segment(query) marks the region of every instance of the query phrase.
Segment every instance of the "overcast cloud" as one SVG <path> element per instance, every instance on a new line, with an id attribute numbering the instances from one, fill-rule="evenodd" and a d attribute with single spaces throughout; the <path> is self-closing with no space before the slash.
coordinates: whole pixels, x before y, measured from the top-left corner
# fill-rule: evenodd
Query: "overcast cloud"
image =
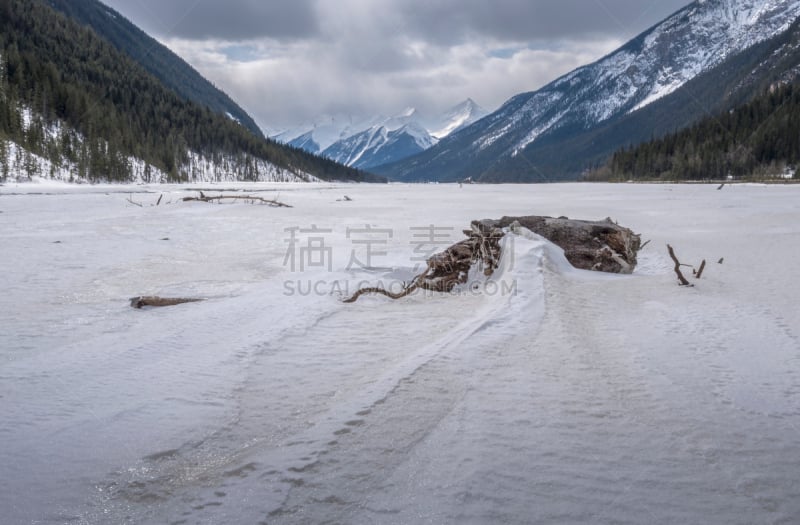
<path id="1" fill-rule="evenodd" d="M 470 96 L 487 109 L 494 109 L 516 93 L 534 90 L 574 68 L 597 59 L 685 5 L 690 1 L 686 0 L 224 0 L 102 0 L 180 55 L 245 108 L 263 128 L 276 128 L 304 123 L 324 114 L 392 115 L 411 105 L 424 113 L 436 114 Z"/>

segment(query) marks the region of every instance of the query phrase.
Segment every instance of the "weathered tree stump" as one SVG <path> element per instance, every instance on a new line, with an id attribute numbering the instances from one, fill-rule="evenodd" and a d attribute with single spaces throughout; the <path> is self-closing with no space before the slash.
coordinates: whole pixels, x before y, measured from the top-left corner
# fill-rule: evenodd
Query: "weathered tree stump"
<path id="1" fill-rule="evenodd" d="M 641 247 L 640 236 L 608 219 L 601 221 L 585 221 L 538 216 L 504 217 L 499 220 L 488 220 L 472 221 L 470 230 L 464 230 L 468 238 L 427 259 L 427 269 L 415 278 L 398 293 L 393 293 L 381 288 L 374 287 L 362 288 L 343 302 L 353 303 L 361 296 L 367 294 L 381 294 L 394 299 L 408 296 L 418 289 L 445 293 L 450 292 L 458 285 L 466 283 L 473 265 L 479 264 L 485 276 L 491 276 L 498 267 L 501 255 L 500 241 L 505 234 L 504 228 L 518 225 L 527 228 L 564 249 L 566 257 L 573 266 L 583 269 L 615 273 L 632 273 L 637 263 L 636 256 Z"/>
<path id="2" fill-rule="evenodd" d="M 605 272 L 629 274 L 633 272 L 637 263 L 637 254 L 641 247 L 641 237 L 629 229 L 618 225 L 609 218 L 599 221 L 574 220 L 565 217 L 557 218 L 542 216 L 525 216 L 523 217 L 503 217 L 499 221 L 483 220 L 485 224 L 500 228 L 506 228 L 515 222 L 552 242 L 562 248 L 568 261 L 576 268 Z"/>

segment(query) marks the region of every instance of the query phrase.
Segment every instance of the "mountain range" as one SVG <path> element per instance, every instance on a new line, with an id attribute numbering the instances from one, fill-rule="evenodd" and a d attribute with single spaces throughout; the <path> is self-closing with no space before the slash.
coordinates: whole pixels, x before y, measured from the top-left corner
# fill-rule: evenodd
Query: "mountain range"
<path id="1" fill-rule="evenodd" d="M 589 65 L 579 68 L 536 91 L 514 96 L 492 114 L 444 138 L 431 148 L 398 162 L 373 168 L 374 172 L 399 180 L 429 180 L 452 181 L 468 178 L 489 182 L 511 181 L 528 182 L 575 179 L 585 170 L 602 162 L 619 147 L 650 138 L 653 134 L 687 126 L 719 105 L 718 100 L 702 101 L 707 91 L 715 92 L 719 100 L 735 101 L 734 86 L 727 86 L 731 77 L 746 77 L 755 71 L 751 58 L 774 45 L 758 45 L 780 38 L 800 14 L 800 3 L 795 0 L 697 0 L 638 36 L 616 51 Z M 676 100 L 685 103 L 671 114 L 668 109 L 676 106 Z M 703 93 L 695 95 L 693 90 L 702 88 Z"/>
<path id="2" fill-rule="evenodd" d="M 433 119 L 425 119 L 412 107 L 392 117 L 375 117 L 359 121 L 349 117 L 323 117 L 316 123 L 273 134 L 272 138 L 323 156 L 346 165 L 367 170 L 378 166 L 395 162 L 426 150 L 436 144 L 441 139 L 475 122 L 489 113 L 471 99 L 467 99 Z"/>
<path id="3" fill-rule="evenodd" d="M 768 112 L 784 107 L 765 94 L 800 79 L 800 0 L 697 0 L 599 60 L 579 68 L 534 91 L 516 95 L 489 115 L 470 98 L 439 117 L 425 119 L 412 107 L 394 116 L 359 120 L 346 116 L 322 117 L 310 125 L 267 135 L 241 107 L 200 75 L 191 66 L 99 0 L 0 0 L 0 178 L 34 176 L 90 181 L 335 180 L 368 181 L 423 181 L 540 182 L 575 179 L 600 167 L 624 177 L 635 177 L 637 152 L 629 147 L 667 136 L 675 138 L 639 150 L 650 159 L 649 172 L 659 174 L 664 144 L 678 144 L 690 157 L 692 136 L 674 134 L 709 116 L 728 123 L 728 130 L 749 130 L 748 123 L 715 117 L 753 107 L 773 135 L 785 128 Z M 757 137 L 724 145 L 760 153 L 752 158 L 720 161 L 707 169 L 748 169 L 770 162 L 767 136 L 755 130 Z M 703 138 L 709 158 L 721 159 L 713 141 Z M 668 172 L 674 175 L 685 159 L 672 159 Z M 779 163 L 791 163 L 794 154 L 787 148 Z M 709 164 L 697 161 L 692 166 L 694 176 Z M 793 104 L 795 91 L 779 91 Z M 705 133 L 712 127 L 706 122 L 696 127 Z"/>

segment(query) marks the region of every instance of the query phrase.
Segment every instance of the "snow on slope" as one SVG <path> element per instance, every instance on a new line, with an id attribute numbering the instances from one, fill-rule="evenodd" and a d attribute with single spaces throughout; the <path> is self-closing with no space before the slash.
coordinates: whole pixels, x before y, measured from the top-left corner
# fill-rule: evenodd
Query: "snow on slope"
<path id="1" fill-rule="evenodd" d="M 163 190 L 168 206 L 134 208 L 114 186 L 51 186 L 46 196 L 36 184 L 0 186 L 0 243 L 14 258 L 0 258 L 0 413 L 0 504 L 7 522 L 152 523 L 409 523 L 652 522 L 789 523 L 800 513 L 796 489 L 800 480 L 800 340 L 793 261 L 800 230 L 797 186 L 653 185 L 429 186 L 422 194 L 414 186 L 250 185 L 248 191 L 280 192 L 293 209 L 178 202 L 192 187 L 142 187 L 134 200 L 152 203 Z M 400 301 L 368 296 L 349 306 L 337 300 L 364 281 L 400 284 L 412 274 L 420 227 L 433 224 L 454 243 L 471 219 L 533 213 L 602 219 L 612 208 L 615 219 L 651 239 L 633 276 L 602 275 L 568 268 L 559 249 L 533 236 L 506 238 L 502 272 L 452 295 L 416 295 Z M 332 253 L 331 269 L 317 266 L 291 271 L 289 231 L 315 225 Z M 713 261 L 694 288 L 678 288 L 664 245 L 668 241 L 684 262 Z M 158 310 L 130 310 L 126 298 L 140 294 L 207 297 L 208 301 Z M 348 266 L 353 250 L 363 260 L 366 238 L 387 243 L 372 246 L 378 271 Z M 366 224 L 392 231 L 350 235 Z M 501 294 L 501 283 L 515 284 L 515 293 Z"/>
<path id="2" fill-rule="evenodd" d="M 185 180 L 191 182 L 229 182 L 238 181 L 245 177 L 249 180 L 264 182 L 317 182 L 319 178 L 307 173 L 294 173 L 263 160 L 248 155 L 243 157 L 221 156 L 213 160 L 194 152 L 189 152 L 188 161 L 177 170 Z M 11 141 L 3 141 L 0 152 L 5 152 L 5 160 L 0 160 L 2 167 L 0 179 L 13 182 L 50 180 L 66 182 L 89 183 L 85 177 L 81 177 L 78 166 L 66 160 L 56 163 L 30 152 Z M 151 183 L 165 183 L 170 181 L 169 175 L 140 159 L 130 156 L 126 158 L 132 177 L 129 182 L 138 184 Z"/>
<path id="3" fill-rule="evenodd" d="M 310 123 L 304 124 L 288 129 L 267 131 L 267 136 L 277 141 L 301 148 L 312 153 L 320 153 L 338 141 L 346 139 L 366 129 L 379 124 L 387 119 L 383 117 L 373 117 L 361 119 L 348 115 L 325 115 Z"/>
<path id="4" fill-rule="evenodd" d="M 210 159 L 203 155 L 190 151 L 188 161 L 180 167 L 179 171 L 187 182 L 229 182 L 247 180 L 262 182 L 317 182 L 321 180 L 315 176 L 306 172 L 295 173 L 275 165 L 265 160 L 248 155 L 234 157 L 222 155 L 215 159 Z M 159 182 L 167 182 L 168 178 L 164 177 Z"/>
<path id="5" fill-rule="evenodd" d="M 379 123 L 351 136 L 336 142 L 323 151 L 323 155 L 343 164 L 364 169 L 402 159 L 429 148 L 437 142 L 418 121 L 417 113 L 414 108 L 408 108 L 398 115 L 384 120 Z"/>
<path id="6" fill-rule="evenodd" d="M 441 139 L 473 123 L 487 115 L 488 111 L 481 107 L 474 101 L 470 97 L 468 99 L 452 108 L 439 117 L 438 121 L 427 127 L 431 130 L 429 134 L 437 139 Z"/>
<path id="7" fill-rule="evenodd" d="M 427 149 L 436 144 L 438 140 L 467 126 L 480 119 L 488 113 L 470 98 L 432 120 L 419 115 L 415 108 L 407 108 L 393 117 L 375 117 L 359 121 L 351 117 L 322 117 L 317 122 L 286 130 L 266 132 L 272 139 L 315 153 L 320 153 L 332 159 L 350 166 L 366 168 L 398 160 Z"/>
<path id="8" fill-rule="evenodd" d="M 212 182 L 235 181 L 244 179 L 263 182 L 287 182 L 318 181 L 317 177 L 307 173 L 295 173 L 250 155 L 219 155 L 213 160 L 199 153 L 190 151 L 186 162 L 177 169 L 183 179 L 190 182 L 199 181 Z M 88 182 L 76 164 L 65 159 L 57 163 L 29 151 L 14 142 L 7 140 L 0 140 L 0 179 L 15 181 L 19 180 L 46 179 L 69 182 Z M 124 159 L 130 169 L 131 178 L 130 183 L 161 183 L 169 181 L 169 175 L 139 158 L 129 156 Z M 66 129 L 59 120 L 47 125 L 40 118 L 37 124 L 43 132 L 45 144 L 43 149 L 57 149 L 60 145 L 62 134 L 67 132 L 75 144 L 83 143 L 84 138 L 79 133 Z M 28 108 L 22 108 L 21 114 L 23 127 L 27 130 L 38 117 Z"/>
<path id="9" fill-rule="evenodd" d="M 473 140 L 472 148 L 482 150 L 502 139 L 504 144 L 513 144 L 501 154 L 513 155 L 549 131 L 568 126 L 587 129 L 616 115 L 636 110 L 674 91 L 700 73 L 711 68 L 730 56 L 783 31 L 800 15 L 800 3 L 795 0 L 706 0 L 693 3 L 607 57 L 570 73 L 537 91 L 516 96 L 488 118 L 482 121 L 479 137 Z M 474 135 L 479 130 L 473 126 L 469 131 Z"/>
<path id="10" fill-rule="evenodd" d="M 676 63 L 662 68 L 658 73 L 650 92 L 633 109 L 637 109 L 673 92 L 689 80 L 703 71 L 709 69 L 737 51 L 745 49 L 786 29 L 800 13 L 796 2 L 783 2 L 779 0 L 750 0 L 741 2 L 722 2 L 715 11 L 702 13 L 702 21 L 692 26 L 693 38 L 703 39 L 703 45 L 681 57 L 676 57 Z M 682 31 L 680 19 L 673 17 L 663 24 L 645 39 L 643 53 L 657 52 L 657 48 L 663 45 L 663 35 Z M 722 34 L 727 34 L 731 44 L 717 37 Z"/>

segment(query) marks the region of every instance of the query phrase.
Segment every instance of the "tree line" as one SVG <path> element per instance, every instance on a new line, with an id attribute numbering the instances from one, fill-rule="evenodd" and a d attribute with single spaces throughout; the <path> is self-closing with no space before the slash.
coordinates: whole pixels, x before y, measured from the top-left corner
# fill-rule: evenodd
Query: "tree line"
<path id="1" fill-rule="evenodd" d="M 592 180 L 698 180 L 779 176 L 787 170 L 796 166 L 800 160 L 800 85 L 793 83 L 783 84 L 775 83 L 765 92 L 743 105 L 721 114 L 707 116 L 688 128 L 642 144 L 627 147 L 615 152 L 606 165 L 589 173 L 585 178 Z"/>

